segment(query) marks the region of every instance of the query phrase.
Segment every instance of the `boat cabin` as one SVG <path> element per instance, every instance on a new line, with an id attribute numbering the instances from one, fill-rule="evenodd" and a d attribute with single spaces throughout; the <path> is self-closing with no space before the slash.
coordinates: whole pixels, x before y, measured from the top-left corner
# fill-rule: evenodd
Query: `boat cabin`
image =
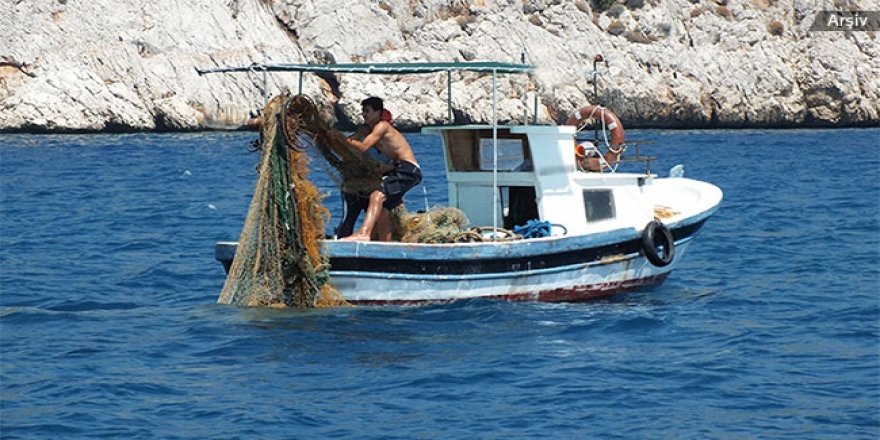
<path id="1" fill-rule="evenodd" d="M 425 127 L 421 132 L 439 135 L 442 139 L 448 185 L 448 204 L 463 211 L 473 226 L 493 225 L 509 229 L 535 219 L 563 226 L 561 231 L 554 229 L 554 233 L 578 234 L 617 227 L 617 218 L 631 217 L 639 204 L 627 202 L 633 200 L 628 193 L 649 183 L 652 176 L 643 174 L 582 172 L 577 170 L 574 152 L 575 126 L 520 125 L 510 126 L 500 125 L 495 129 L 490 125 L 450 125 Z M 641 213 L 650 219 L 650 213 Z"/>

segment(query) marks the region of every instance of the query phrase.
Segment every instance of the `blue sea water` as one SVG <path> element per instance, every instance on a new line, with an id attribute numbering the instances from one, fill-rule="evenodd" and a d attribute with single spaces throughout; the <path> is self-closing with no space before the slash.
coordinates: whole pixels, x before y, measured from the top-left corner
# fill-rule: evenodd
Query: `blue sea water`
<path id="1" fill-rule="evenodd" d="M 5 439 L 112 438 L 202 439 L 207 438 L 507 438 L 626 439 L 709 438 L 876 439 L 880 430 L 880 129 L 831 130 L 631 131 L 628 138 L 643 140 L 645 153 L 658 156 L 652 168 L 660 173 L 681 162 L 687 176 L 715 183 L 725 191 L 725 201 L 692 246 L 682 265 L 661 286 L 596 302 L 551 304 L 478 301 L 423 307 L 366 307 L 300 311 L 257 310 L 215 305 L 225 274 L 213 257 L 214 241 L 237 239 L 253 187 L 257 155 L 246 150 L 253 133 L 223 133 L 35 136 L 0 134 L 0 437 Z M 428 205 L 446 202 L 437 138 L 408 134 L 425 172 Z M 408 196 L 409 205 L 422 208 L 426 196 L 418 189 Z M 338 213 L 338 196 L 331 193 L 326 204 Z M 329 192 L 333 188 L 316 170 L 316 177 Z"/>

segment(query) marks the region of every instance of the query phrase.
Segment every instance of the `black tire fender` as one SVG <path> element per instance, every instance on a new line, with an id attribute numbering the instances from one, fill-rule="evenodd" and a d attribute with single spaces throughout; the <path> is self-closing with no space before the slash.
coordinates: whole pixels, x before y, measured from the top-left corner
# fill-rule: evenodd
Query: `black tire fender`
<path id="1" fill-rule="evenodd" d="M 673 261 L 674 255 L 674 239 L 670 230 L 660 221 L 655 219 L 650 222 L 645 228 L 642 234 L 643 253 L 650 263 L 658 267 L 663 267 L 668 265 Z M 657 249 L 662 245 L 662 255 Z"/>

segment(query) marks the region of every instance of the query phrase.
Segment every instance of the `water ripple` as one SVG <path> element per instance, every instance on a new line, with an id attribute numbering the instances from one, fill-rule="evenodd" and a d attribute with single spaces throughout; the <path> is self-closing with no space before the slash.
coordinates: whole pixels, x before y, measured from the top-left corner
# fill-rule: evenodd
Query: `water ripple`
<path id="1" fill-rule="evenodd" d="M 725 190 L 725 202 L 694 243 L 683 263 L 662 286 L 584 305 L 471 301 L 428 307 L 372 307 L 301 311 L 253 310 L 215 305 L 224 272 L 211 258 L 214 241 L 236 239 L 253 189 L 256 155 L 245 151 L 252 133 L 71 136 L 0 135 L 0 435 L 4 438 L 532 438 L 880 438 L 880 305 L 876 294 L 880 281 L 880 184 L 879 130 L 721 131 L 640 131 L 633 135 L 663 145 L 654 169 L 685 163 L 688 176 L 714 182 Z M 430 206 L 447 202 L 439 166 L 445 161 L 432 136 L 408 135 L 425 170 Z M 845 137 L 849 141 L 847 172 L 828 166 L 824 148 Z M 425 204 L 420 190 L 407 199 L 415 207 Z M 330 190 L 333 182 L 316 174 L 319 186 Z M 331 198 L 327 204 L 338 217 L 339 204 Z"/>

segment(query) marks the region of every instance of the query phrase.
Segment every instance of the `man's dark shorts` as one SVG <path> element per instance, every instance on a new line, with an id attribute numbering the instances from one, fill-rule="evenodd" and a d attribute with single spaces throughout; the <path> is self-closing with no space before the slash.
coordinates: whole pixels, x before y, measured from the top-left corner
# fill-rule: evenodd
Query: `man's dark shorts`
<path id="1" fill-rule="evenodd" d="M 405 193 L 420 183 L 422 179 L 422 174 L 420 168 L 416 165 L 406 161 L 395 161 L 391 163 L 396 167 L 394 169 L 384 174 L 380 186 L 380 191 L 385 194 L 386 198 L 383 205 L 386 209 L 391 210 L 401 204 Z"/>

